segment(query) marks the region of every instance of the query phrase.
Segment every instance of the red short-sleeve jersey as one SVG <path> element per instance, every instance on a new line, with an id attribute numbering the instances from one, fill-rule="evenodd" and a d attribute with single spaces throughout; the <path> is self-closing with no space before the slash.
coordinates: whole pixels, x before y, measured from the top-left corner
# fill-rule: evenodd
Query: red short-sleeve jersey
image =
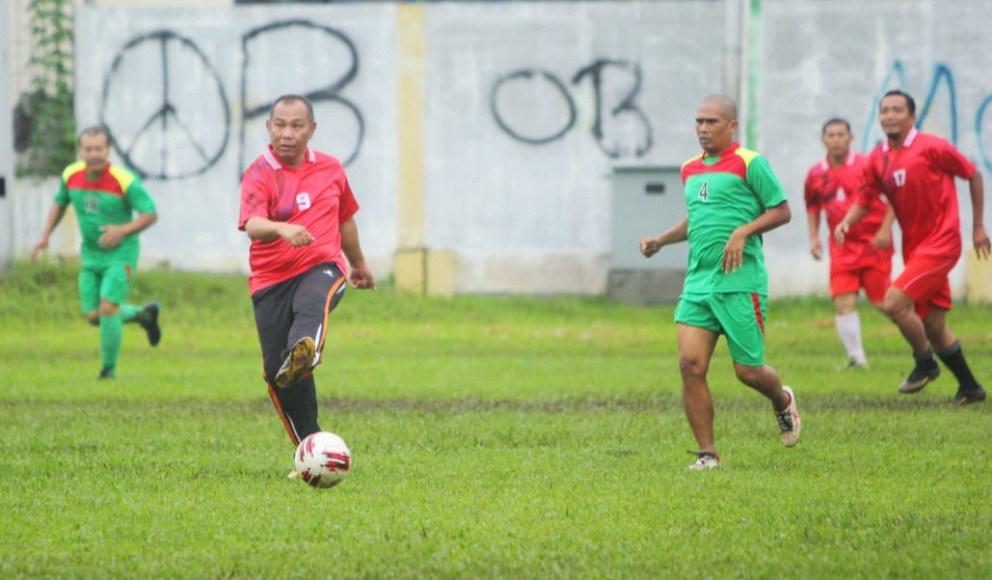
<path id="1" fill-rule="evenodd" d="M 914 256 L 960 256 L 962 245 L 955 178 L 971 179 L 976 167 L 945 139 L 912 129 L 906 137 L 900 150 L 893 150 L 885 140 L 869 154 L 865 168 L 862 186 L 858 193 L 859 204 L 867 205 L 883 193 L 892 205 L 902 231 L 902 250 L 905 262 Z"/>
<path id="2" fill-rule="evenodd" d="M 301 273 L 323 262 L 335 262 L 344 273 L 348 270 L 341 248 L 340 225 L 352 218 L 359 208 L 350 187 L 343 166 L 334 157 L 308 149 L 303 163 L 297 170 L 283 165 L 269 146 L 244 173 L 241 184 L 241 198 L 238 228 L 244 230 L 246 222 L 253 217 L 261 217 L 269 220 L 287 222 L 304 226 L 315 240 L 308 245 L 295 248 L 280 238 L 270 241 L 252 240 L 250 248 L 250 289 L 252 293 Z"/>
<path id="3" fill-rule="evenodd" d="M 831 263 L 847 268 L 866 267 L 880 259 L 891 259 L 892 250 L 876 250 L 871 245 L 871 240 L 883 222 L 888 206 L 883 196 L 876 196 L 867 207 L 869 211 L 862 220 L 848 231 L 843 245 L 836 244 L 832 233 L 854 203 L 864 170 L 865 157 L 852 151 L 842 165 L 834 168 L 826 157 L 810 168 L 805 178 L 804 193 L 807 211 L 818 216 L 821 211 L 825 213 L 830 235 L 828 235 Z"/>

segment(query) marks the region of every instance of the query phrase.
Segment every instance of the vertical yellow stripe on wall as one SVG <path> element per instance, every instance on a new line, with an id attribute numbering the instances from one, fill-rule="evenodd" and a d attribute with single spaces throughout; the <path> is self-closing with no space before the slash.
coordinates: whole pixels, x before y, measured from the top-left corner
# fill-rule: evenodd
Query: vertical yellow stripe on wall
<path id="1" fill-rule="evenodd" d="M 394 276 L 397 290 L 419 293 L 426 292 L 426 265 L 424 225 L 424 186 L 425 174 L 424 143 L 425 89 L 424 85 L 425 67 L 425 7 L 421 4 L 404 3 L 397 6 L 397 29 L 398 119 L 398 246 L 394 267 Z"/>

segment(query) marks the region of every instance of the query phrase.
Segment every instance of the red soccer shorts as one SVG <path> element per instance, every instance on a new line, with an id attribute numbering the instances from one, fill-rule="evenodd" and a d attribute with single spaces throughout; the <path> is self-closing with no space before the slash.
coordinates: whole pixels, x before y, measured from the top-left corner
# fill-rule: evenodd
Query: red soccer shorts
<path id="1" fill-rule="evenodd" d="M 853 268 L 835 267 L 831 264 L 830 281 L 830 288 L 831 298 L 836 298 L 839 294 L 858 293 L 862 287 L 869 301 L 874 304 L 881 304 L 891 282 L 891 256 L 887 253 L 878 253 L 878 259 L 867 265 Z"/>
<path id="2" fill-rule="evenodd" d="M 951 294 L 948 274 L 957 262 L 959 257 L 923 256 L 910 259 L 902 273 L 893 281 L 893 286 L 900 289 L 913 299 L 916 312 L 921 319 L 926 317 L 932 307 L 936 307 L 946 310 L 950 310 L 952 306 Z"/>

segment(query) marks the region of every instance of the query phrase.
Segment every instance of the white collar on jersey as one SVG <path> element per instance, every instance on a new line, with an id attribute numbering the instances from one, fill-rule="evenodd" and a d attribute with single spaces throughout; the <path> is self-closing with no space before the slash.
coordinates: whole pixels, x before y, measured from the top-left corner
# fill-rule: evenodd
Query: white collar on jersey
<path id="1" fill-rule="evenodd" d="M 856 153 L 850 149 L 845 161 L 845 165 L 849 166 L 853 164 L 856 158 Z M 829 156 L 828 156 L 821 160 L 820 165 L 821 169 L 825 171 L 830 168 Z"/>
<path id="2" fill-rule="evenodd" d="M 271 144 L 270 143 L 263 152 L 263 156 L 274 169 L 279 170 L 283 168 L 281 163 L 273 152 Z M 306 156 L 307 162 L 312 163 L 316 162 L 316 156 L 314 151 L 308 148 L 306 150 Z"/>
<path id="3" fill-rule="evenodd" d="M 911 146 L 913 141 L 918 133 L 918 131 L 914 126 L 907 135 L 903 142 L 902 147 L 907 147 Z M 882 150 L 886 152 L 890 150 L 890 145 L 888 139 L 887 139 L 882 142 Z"/>

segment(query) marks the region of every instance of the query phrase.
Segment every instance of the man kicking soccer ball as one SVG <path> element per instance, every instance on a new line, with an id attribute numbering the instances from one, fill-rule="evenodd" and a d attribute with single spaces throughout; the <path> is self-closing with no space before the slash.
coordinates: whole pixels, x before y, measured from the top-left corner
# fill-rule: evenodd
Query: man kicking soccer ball
<path id="1" fill-rule="evenodd" d="M 344 295 L 347 266 L 351 264 L 350 281 L 355 288 L 375 289 L 374 277 L 365 262 L 354 217 L 358 207 L 340 161 L 307 146 L 316 128 L 311 102 L 300 95 L 285 95 L 275 100 L 266 123 L 271 143 L 246 171 L 242 177 L 239 227 L 250 237 L 250 288 L 268 390 L 294 446 L 311 433 L 320 431 L 313 368 L 322 361 L 321 355 L 328 333 L 328 316 Z"/>

